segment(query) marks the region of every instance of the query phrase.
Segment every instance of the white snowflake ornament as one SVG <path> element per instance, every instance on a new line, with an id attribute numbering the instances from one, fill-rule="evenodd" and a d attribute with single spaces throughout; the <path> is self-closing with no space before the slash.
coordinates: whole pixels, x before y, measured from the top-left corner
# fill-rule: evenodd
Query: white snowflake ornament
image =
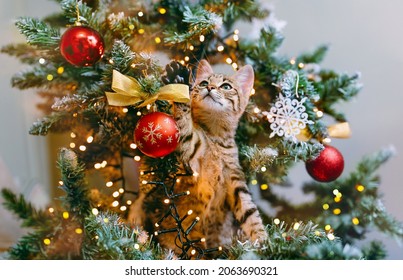
<path id="1" fill-rule="evenodd" d="M 264 112 L 270 124 L 272 131 L 270 135 L 270 139 L 276 135 L 283 137 L 297 143 L 297 136 L 300 134 L 301 130 L 305 128 L 307 124 L 313 124 L 314 122 L 308 119 L 308 115 L 304 106 L 303 105 L 307 98 L 305 97 L 300 100 L 296 99 L 291 99 L 291 97 L 285 97 L 280 93 L 277 100 L 271 108 L 269 112 Z"/>

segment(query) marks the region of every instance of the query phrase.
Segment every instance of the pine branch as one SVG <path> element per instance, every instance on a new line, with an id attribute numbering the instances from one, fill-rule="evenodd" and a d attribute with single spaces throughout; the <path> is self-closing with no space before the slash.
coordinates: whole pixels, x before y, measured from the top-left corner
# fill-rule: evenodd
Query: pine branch
<path id="1" fill-rule="evenodd" d="M 273 162 L 274 162 L 278 155 L 277 151 L 269 147 L 264 148 L 260 148 L 255 145 L 255 146 L 252 147 L 248 146 L 241 147 L 240 151 L 240 155 L 246 158 L 246 161 L 249 163 L 245 165 L 250 167 L 249 168 L 248 172 L 259 172 L 263 166 L 267 167 L 271 166 Z"/>
<path id="2" fill-rule="evenodd" d="M 282 75 L 288 70 L 293 68 L 289 61 L 289 59 L 276 55 L 278 49 L 281 45 L 284 39 L 283 35 L 274 28 L 269 27 L 260 31 L 260 36 L 257 40 L 249 42 L 243 42 L 239 44 L 239 52 L 244 54 L 245 60 L 249 59 L 254 66 L 255 72 L 255 89 L 257 93 L 262 92 L 267 93 L 269 96 L 265 98 L 259 97 L 264 101 L 269 102 L 277 97 L 277 92 L 273 85 L 277 83 Z M 258 96 L 254 99 L 257 100 Z"/>
<path id="3" fill-rule="evenodd" d="M 32 88 L 39 87 L 43 87 L 49 85 L 49 81 L 45 78 L 47 77 L 48 73 L 44 68 L 40 67 L 34 67 L 32 70 L 24 71 L 14 75 L 12 78 L 11 82 L 12 86 L 22 90 Z"/>
<path id="4" fill-rule="evenodd" d="M 33 123 L 29 131 L 30 134 L 35 135 L 40 135 L 44 136 L 50 133 L 59 133 L 68 131 L 79 125 L 89 127 L 93 129 L 99 130 L 99 126 L 113 118 L 112 116 L 113 108 L 109 112 L 105 110 L 106 105 L 104 98 L 105 97 L 73 95 L 74 96 L 66 96 L 61 99 L 55 99 L 52 108 L 53 111 L 48 115 Z M 120 133 L 127 126 L 118 126 Z M 112 122 L 116 124 L 122 120 L 117 120 Z M 86 94 L 91 94 L 91 91 Z M 126 120 L 126 123 L 131 120 Z M 99 94 L 99 91 L 95 92 Z"/>
<path id="5" fill-rule="evenodd" d="M 47 50 L 51 50 L 57 48 L 60 40 L 60 35 L 59 31 L 49 26 L 40 20 L 26 17 L 23 17 L 18 19 L 15 23 L 21 34 L 25 35 L 28 44 L 34 45 L 41 49 Z"/>
<path id="6" fill-rule="evenodd" d="M 76 67 L 75 69 L 68 65 L 62 66 L 64 62 L 58 63 L 57 59 L 52 59 L 55 61 L 44 63 L 46 64 L 41 65 L 37 63 L 38 58 L 31 64 L 35 65 L 31 69 L 22 71 L 14 75 L 11 80 L 11 85 L 22 90 L 32 88 L 38 88 L 49 89 L 55 87 L 63 87 L 67 89 L 75 88 L 78 82 L 84 87 L 86 85 L 90 85 L 91 79 L 95 84 L 96 75 L 94 78 L 94 71 L 89 69 L 78 71 Z M 61 74 L 59 69 L 62 69 Z"/>
<path id="7" fill-rule="evenodd" d="M 203 9 L 198 7 L 193 11 L 189 8 L 191 7 L 186 6 L 183 15 L 183 22 L 188 23 L 188 29 L 191 30 L 216 30 L 220 28 L 222 23 L 222 19 L 216 14 Z"/>
<path id="8" fill-rule="evenodd" d="M 44 211 L 35 209 L 35 208 L 31 203 L 27 202 L 22 194 L 18 196 L 8 189 L 2 189 L 2 195 L 4 199 L 4 206 L 18 216 L 18 218 L 22 220 L 22 227 L 41 229 L 42 228 L 48 228 L 53 224 L 51 217 Z"/>
<path id="9" fill-rule="evenodd" d="M 34 122 L 31 127 L 29 131 L 30 135 L 40 135 L 44 136 L 48 134 L 50 131 L 57 132 L 66 131 L 70 129 L 70 125 L 66 124 L 71 124 L 72 120 L 69 118 L 73 118 L 71 113 L 61 112 L 56 112 L 46 116 L 41 120 Z"/>
<path id="10" fill-rule="evenodd" d="M 260 31 L 260 36 L 257 42 L 251 42 L 245 43 L 240 45 L 242 51 L 245 51 L 248 57 L 253 60 L 255 64 L 261 66 L 259 67 L 264 67 L 266 63 L 271 63 L 275 65 L 275 53 L 282 43 L 284 39 L 283 35 L 274 28 L 269 27 Z M 258 73 L 261 73 L 262 69 L 258 68 Z"/>
<path id="11" fill-rule="evenodd" d="M 362 254 L 352 254 L 344 252 L 342 245 L 337 237 L 331 241 L 325 233 L 316 227 L 318 226 L 311 222 L 305 223 L 295 223 L 289 226 L 282 222 L 277 225 L 268 225 L 267 230 L 269 238 L 261 244 L 248 242 L 242 243 L 238 241 L 230 250 L 228 255 L 228 259 L 274 259 L 278 260 L 285 259 L 360 259 Z M 314 251 L 313 247 L 320 248 L 315 250 Z"/>
<path id="12" fill-rule="evenodd" d="M 146 53 L 137 53 L 131 50 L 130 46 L 121 40 L 116 40 L 114 43 L 110 52 L 110 59 L 112 62 L 112 64 L 107 64 L 102 75 L 103 77 L 103 82 L 107 84 L 110 89 L 112 82 L 112 72 L 114 69 L 124 74 L 138 79 L 142 77 L 144 78 L 150 75 L 159 76 L 162 72 L 162 68 L 156 59 L 150 55 Z"/>
<path id="13" fill-rule="evenodd" d="M 206 6 L 206 9 L 214 11 L 223 16 L 225 28 L 229 31 L 237 21 L 244 20 L 250 21 L 251 19 L 256 18 L 260 19 L 268 16 L 269 11 L 263 9 L 258 1 L 250 0 L 234 0 L 230 1 L 216 0 L 205 0 L 200 3 Z"/>
<path id="14" fill-rule="evenodd" d="M 77 155 L 72 151 L 64 148 L 60 150 L 58 158 L 58 166 L 61 171 L 61 179 L 63 183 L 60 188 L 66 192 L 66 196 L 61 198 L 69 212 L 71 212 L 77 216 L 83 218 L 90 213 L 92 208 L 87 189 L 87 184 L 85 180 L 84 165 L 78 162 Z"/>
<path id="15" fill-rule="evenodd" d="M 386 209 L 384 205 L 380 199 L 369 197 L 363 197 L 355 212 L 360 213 L 362 218 L 363 222 L 374 226 L 380 231 L 394 238 L 398 243 L 403 244 L 403 224 L 389 214 Z"/>
<path id="16" fill-rule="evenodd" d="M 40 50 L 34 46 L 30 45 L 28 45 L 25 43 L 21 43 L 19 44 L 11 44 L 4 46 L 0 49 L 0 52 L 8 54 L 8 55 L 13 56 L 17 58 L 23 63 L 30 64 L 34 64 L 38 62 L 38 57 L 41 57 L 45 55 L 45 51 L 41 50 Z"/>
<path id="17" fill-rule="evenodd" d="M 153 171 L 153 181 L 165 181 L 168 179 L 173 177 L 172 173 L 173 174 L 176 174 L 178 172 L 179 168 L 179 164 L 178 159 L 174 153 L 168 155 L 163 158 L 145 158 L 145 163 L 144 161 L 145 166 L 149 167 L 149 171 Z"/>
<path id="18" fill-rule="evenodd" d="M 386 258 L 387 254 L 385 247 L 381 242 L 373 241 L 369 244 L 370 245 L 363 248 L 363 252 L 365 259 L 372 260 L 382 260 Z"/>
<path id="19" fill-rule="evenodd" d="M 336 112 L 338 111 L 332 107 L 340 101 L 347 101 L 351 99 L 357 95 L 363 86 L 358 82 L 360 75 L 358 74 L 351 75 L 343 74 L 339 75 L 331 71 L 322 71 L 320 75 L 322 79 L 321 83 L 316 83 L 317 91 L 320 97 L 320 99 L 317 105 L 319 108 L 323 108 L 324 113 L 334 117 L 338 121 L 345 121 L 346 119 L 343 114 Z"/>
<path id="20" fill-rule="evenodd" d="M 141 23 L 137 17 L 124 16 L 124 14 L 120 13 L 116 15 L 113 13 L 108 16 L 108 25 L 110 30 L 115 38 L 119 38 L 124 41 L 131 41 L 131 38 L 134 37 L 139 30 L 144 29 L 145 26 Z"/>
<path id="21" fill-rule="evenodd" d="M 374 173 L 384 164 L 392 157 L 394 156 L 396 152 L 394 146 L 384 148 L 379 151 L 369 155 L 364 156 L 362 160 L 359 163 L 357 167 L 357 171 L 350 176 L 352 177 L 361 180 L 374 178 Z"/>
<path id="22" fill-rule="evenodd" d="M 95 16 L 92 9 L 86 5 L 87 4 L 81 1 L 73 0 L 64 0 L 60 2 L 61 7 L 63 11 L 64 15 L 68 20 L 72 24 L 78 21 L 82 23 L 87 25 L 94 26 Z M 77 10 L 78 8 L 79 17 L 77 17 Z"/>
<path id="23" fill-rule="evenodd" d="M 322 62 L 324 59 L 329 49 L 327 45 L 322 45 L 316 48 L 313 52 L 309 53 L 304 53 L 298 56 L 296 60 L 296 64 L 298 64 L 301 62 L 305 64 L 312 63 L 318 64 Z"/>
<path id="24" fill-rule="evenodd" d="M 137 55 L 137 54 L 130 49 L 130 47 L 121 40 L 116 40 L 113 45 L 111 51 L 110 50 L 111 61 L 113 61 L 113 69 L 115 69 L 121 72 L 126 72 L 131 69 L 129 68 L 132 66 L 133 62 Z M 107 75 L 111 74 L 108 71 Z M 134 65 L 137 66 L 139 65 Z"/>
<path id="25" fill-rule="evenodd" d="M 222 24 L 222 20 L 221 17 L 214 13 L 206 10 L 201 7 L 195 7 L 193 12 L 187 5 L 183 13 L 183 17 L 182 22 L 186 23 L 187 29 L 184 33 L 179 33 L 176 31 L 169 30 L 164 33 L 165 36 L 164 41 L 166 44 L 171 45 L 179 44 L 198 40 L 201 35 L 206 35 L 217 32 L 220 28 Z"/>
<path id="26" fill-rule="evenodd" d="M 326 242 L 328 243 L 313 244 L 309 245 L 306 249 L 306 255 L 307 259 L 312 260 L 360 260 L 364 258 L 364 254 L 359 248 L 352 246 L 348 244 L 344 245 L 340 242 L 336 243 Z"/>
<path id="27" fill-rule="evenodd" d="M 43 234 L 38 232 L 34 232 L 26 235 L 22 237 L 19 241 L 8 250 L 8 256 L 10 260 L 27 260 L 44 259 L 46 258 L 42 255 L 43 251 L 40 243 L 42 239 Z"/>
<path id="28" fill-rule="evenodd" d="M 152 260 L 163 257 L 163 250 L 157 246 L 154 246 L 148 236 L 148 234 L 140 229 L 134 229 L 125 224 L 117 214 L 107 213 L 100 213 L 97 215 L 91 215 L 86 218 L 86 224 L 85 228 L 87 233 L 87 238 L 82 250 L 84 259 L 120 260 Z"/>
<path id="29" fill-rule="evenodd" d="M 299 142 L 295 143 L 287 140 L 283 140 L 279 150 L 279 155 L 282 155 L 277 158 L 277 162 L 286 162 L 290 161 L 295 162 L 302 161 L 304 162 L 310 159 L 317 157 L 324 148 L 322 144 L 314 142 Z"/>
<path id="30" fill-rule="evenodd" d="M 2 189 L 2 195 L 5 201 L 4 206 L 18 216 L 22 221 L 22 226 L 33 229 L 34 231 L 27 234 L 20 238 L 17 243 L 12 246 L 8 251 L 8 258 L 21 260 L 32 259 L 45 259 L 46 257 L 43 246 L 43 238 L 53 231 L 54 228 L 57 228 L 57 222 L 56 217 L 43 210 L 38 210 L 30 203 L 28 203 L 22 195 L 18 196 L 8 189 Z"/>
<path id="31" fill-rule="evenodd" d="M 65 95 L 61 98 L 54 98 L 54 102 L 52 106 L 51 106 L 53 110 L 64 113 L 77 111 L 77 108 L 81 108 L 83 110 L 84 108 L 93 107 L 96 103 L 98 106 L 98 108 L 102 108 L 102 106 L 100 106 L 103 101 L 103 97 L 84 96 L 76 94 L 77 95 Z"/>

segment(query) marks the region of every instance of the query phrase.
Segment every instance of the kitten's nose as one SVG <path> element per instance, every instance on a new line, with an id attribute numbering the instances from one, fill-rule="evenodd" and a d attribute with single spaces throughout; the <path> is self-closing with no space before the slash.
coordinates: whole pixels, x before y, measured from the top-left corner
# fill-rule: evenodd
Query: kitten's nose
<path id="1" fill-rule="evenodd" d="M 207 88 L 209 92 L 216 88 L 216 87 L 212 85 L 208 85 Z"/>

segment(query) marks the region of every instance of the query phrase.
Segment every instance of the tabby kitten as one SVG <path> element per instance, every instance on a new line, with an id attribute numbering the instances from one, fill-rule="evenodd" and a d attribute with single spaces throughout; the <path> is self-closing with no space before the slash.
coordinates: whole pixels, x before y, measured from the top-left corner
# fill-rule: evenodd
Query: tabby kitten
<path id="1" fill-rule="evenodd" d="M 180 198 L 175 202 L 180 217 L 192 209 L 193 214 L 182 223 L 186 229 L 196 217 L 201 218 L 189 235 L 192 240 L 204 238 L 206 242 L 200 245 L 210 248 L 231 244 L 235 236 L 239 239 L 260 240 L 266 239 L 266 232 L 257 208 L 253 202 L 238 157 L 238 150 L 235 140 L 235 135 L 239 120 L 247 105 L 254 81 L 254 75 L 253 68 L 248 65 L 243 67 L 230 77 L 222 74 L 215 74 L 207 60 L 201 60 L 198 65 L 195 82 L 191 94 L 191 104 L 175 103 L 174 116 L 180 131 L 180 141 L 177 151 L 180 159 L 186 170 L 195 176 L 183 177 L 175 187 L 175 193 L 190 191 L 190 195 Z M 145 222 L 158 221 L 163 213 L 157 209 L 151 216 L 143 211 L 144 207 L 135 207 L 130 214 L 130 219 Z M 176 233 L 160 235 L 158 240 L 161 245 L 176 250 L 175 237 Z M 161 225 L 165 228 L 175 228 L 175 221 L 166 219 Z M 156 203 L 150 195 L 143 195 L 145 203 Z M 142 217 L 138 216 L 142 212 Z"/>

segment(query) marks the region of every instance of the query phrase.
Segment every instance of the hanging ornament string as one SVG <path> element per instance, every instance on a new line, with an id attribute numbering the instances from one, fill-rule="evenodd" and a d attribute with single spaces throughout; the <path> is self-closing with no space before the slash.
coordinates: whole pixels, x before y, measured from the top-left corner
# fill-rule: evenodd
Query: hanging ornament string
<path id="1" fill-rule="evenodd" d="M 82 25 L 80 21 L 79 5 L 78 0 L 76 2 L 76 12 L 77 18 L 74 25 L 76 26 L 80 26 Z"/>
<path id="2" fill-rule="evenodd" d="M 331 125 L 327 127 L 328 131 L 329 137 L 338 138 L 349 138 L 351 135 L 351 130 L 348 122 L 344 122 L 332 125 Z M 298 93 L 299 81 L 299 76 L 298 72 L 295 72 L 296 78 L 295 94 L 298 99 L 299 97 Z"/>
<path id="3" fill-rule="evenodd" d="M 105 92 L 109 105 L 116 106 L 126 106 L 135 105 L 139 107 L 143 107 L 153 103 L 157 100 L 164 100 L 182 103 L 190 102 L 189 91 L 189 86 L 184 84 L 169 84 L 161 87 L 158 92 L 152 95 L 144 91 L 136 79 L 122 74 L 116 70 L 113 70 L 112 85 L 111 87 L 114 92 Z"/>

